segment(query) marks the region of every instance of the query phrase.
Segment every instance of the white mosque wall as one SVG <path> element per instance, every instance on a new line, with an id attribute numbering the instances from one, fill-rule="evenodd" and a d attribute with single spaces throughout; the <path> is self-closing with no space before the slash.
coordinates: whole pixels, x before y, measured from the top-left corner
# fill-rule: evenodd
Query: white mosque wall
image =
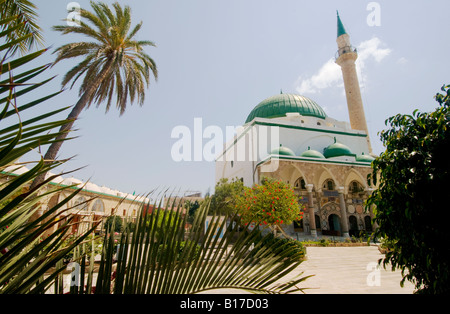
<path id="1" fill-rule="evenodd" d="M 334 138 L 338 142 L 343 144 L 349 147 L 352 153 L 358 155 L 363 153 L 369 155 L 369 149 L 364 131 L 352 130 L 348 128 L 348 123 L 344 122 L 339 122 L 333 119 L 329 118 L 325 120 L 317 118 L 300 116 L 294 121 L 290 121 L 285 118 L 269 119 L 265 119 L 259 118 L 255 119 L 255 123 L 261 123 L 272 128 L 279 128 L 279 143 L 283 146 L 290 148 L 294 152 L 297 157 L 310 148 L 318 151 L 323 154 L 325 148 L 334 143 Z M 302 124 L 301 121 L 309 119 L 309 124 Z M 260 125 L 256 125 L 256 129 L 259 129 Z M 260 160 L 265 158 L 265 156 L 261 156 Z"/>
<path id="2" fill-rule="evenodd" d="M 369 149 L 364 131 L 351 130 L 348 123 L 335 120 L 330 118 L 322 119 L 311 117 L 305 117 L 298 114 L 294 115 L 287 115 L 287 117 L 272 119 L 257 118 L 251 123 L 245 125 L 241 134 L 237 134 L 234 139 L 224 145 L 224 152 L 216 159 L 216 182 L 223 178 L 235 179 L 234 178 L 242 179 L 245 185 L 250 186 L 258 181 L 255 171 L 258 164 L 269 156 L 271 151 L 281 145 L 291 149 L 297 157 L 309 149 L 324 153 L 324 149 L 336 141 L 349 147 L 350 151 L 356 155 L 369 154 Z M 328 159 L 328 161 L 336 161 L 355 162 L 355 156 L 341 156 Z"/>

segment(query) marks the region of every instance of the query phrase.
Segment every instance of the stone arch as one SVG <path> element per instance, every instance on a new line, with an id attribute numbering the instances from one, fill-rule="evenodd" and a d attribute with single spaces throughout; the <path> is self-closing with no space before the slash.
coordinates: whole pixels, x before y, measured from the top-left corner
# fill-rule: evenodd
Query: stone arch
<path id="1" fill-rule="evenodd" d="M 321 208 L 321 216 L 324 217 L 329 215 L 330 214 L 337 214 L 340 218 L 341 216 L 341 209 L 338 203 L 332 202 L 326 202 Z"/>
<path id="2" fill-rule="evenodd" d="M 337 232 L 332 234 L 340 235 L 341 230 L 342 226 L 341 217 L 340 217 L 334 213 L 333 213 L 329 215 L 327 220 L 328 224 L 328 230 L 332 232 Z"/>
<path id="3" fill-rule="evenodd" d="M 296 190 L 304 190 L 306 189 L 306 185 L 305 181 L 303 177 L 299 177 L 294 181 L 293 188 Z"/>
<path id="4" fill-rule="evenodd" d="M 79 196 L 75 201 L 73 206 L 75 210 L 79 210 L 88 211 L 88 207 L 87 198 L 84 196 Z"/>
<path id="5" fill-rule="evenodd" d="M 349 232 L 350 236 L 357 236 L 358 234 L 358 218 L 354 215 L 349 215 L 348 220 L 349 218 Z"/>
<path id="6" fill-rule="evenodd" d="M 305 183 L 306 184 L 310 184 L 309 179 L 306 175 L 301 169 L 298 165 L 294 164 L 291 164 L 291 166 L 296 170 L 294 171 L 293 171 L 290 182 L 294 183 L 297 179 L 301 177 L 304 179 Z M 294 175 L 296 174 L 297 171 L 298 173 L 298 175 Z"/>
<path id="7" fill-rule="evenodd" d="M 99 198 L 95 200 L 92 205 L 91 211 L 102 213 L 105 213 L 105 205 L 103 201 Z"/>
<path id="8" fill-rule="evenodd" d="M 343 224 L 341 210 L 339 204 L 332 202 L 326 202 L 322 207 L 320 211 L 320 218 L 322 226 L 322 235 L 340 235 L 342 231 Z M 331 222 L 334 225 L 330 225 Z"/>
<path id="9" fill-rule="evenodd" d="M 344 180 L 344 188 L 345 193 L 348 193 L 348 186 L 352 183 L 350 182 L 355 181 L 362 185 L 363 188 L 366 189 L 368 188 L 367 181 L 363 176 L 363 175 L 354 169 L 352 167 L 347 173 Z"/>
<path id="10" fill-rule="evenodd" d="M 340 182 L 336 177 L 329 169 L 322 165 L 320 174 L 317 176 L 318 180 L 319 181 L 315 182 L 315 186 L 322 187 L 322 184 L 328 179 L 332 179 L 334 182 L 336 187 L 340 186 Z"/>

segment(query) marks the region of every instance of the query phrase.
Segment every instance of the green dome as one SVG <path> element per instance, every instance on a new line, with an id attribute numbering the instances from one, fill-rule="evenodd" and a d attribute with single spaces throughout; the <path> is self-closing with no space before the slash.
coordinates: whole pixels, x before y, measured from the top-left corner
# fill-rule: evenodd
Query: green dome
<path id="1" fill-rule="evenodd" d="M 356 157 L 356 161 L 361 162 L 366 162 L 370 163 L 376 158 L 373 158 L 373 157 L 369 155 L 365 155 L 363 152 L 361 155 L 357 155 Z"/>
<path id="2" fill-rule="evenodd" d="M 259 103 L 251 112 L 247 118 L 246 123 L 250 122 L 257 117 L 271 119 L 269 118 L 285 117 L 287 113 L 298 113 L 304 116 L 311 116 L 323 119 L 327 117 L 326 113 L 319 105 L 309 98 L 303 96 L 292 94 L 285 94 L 281 93 L 281 94 L 270 97 Z"/>
<path id="3" fill-rule="evenodd" d="M 278 155 L 291 156 L 295 156 L 295 153 L 290 149 L 281 145 L 279 146 L 281 147 L 273 149 L 271 152 L 272 155 Z"/>
<path id="4" fill-rule="evenodd" d="M 339 143 L 337 143 L 335 138 L 335 142 L 327 147 L 326 149 L 325 147 L 324 154 L 325 158 L 329 158 L 341 156 L 356 156 L 351 151 L 349 147 L 343 144 Z"/>
<path id="5" fill-rule="evenodd" d="M 300 157 L 317 158 L 325 158 L 324 155 L 319 152 L 315 150 L 311 150 L 309 147 L 308 150 L 304 152 L 300 155 Z"/>

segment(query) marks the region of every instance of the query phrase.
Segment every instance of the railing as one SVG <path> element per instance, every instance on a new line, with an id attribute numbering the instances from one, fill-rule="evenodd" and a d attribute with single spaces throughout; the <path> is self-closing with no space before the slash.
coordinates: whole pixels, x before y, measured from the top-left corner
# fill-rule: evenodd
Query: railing
<path id="1" fill-rule="evenodd" d="M 351 52 L 357 53 L 357 49 L 352 46 L 346 46 L 341 48 L 336 52 L 335 59 L 337 59 L 342 55 L 346 53 L 353 53 Z"/>

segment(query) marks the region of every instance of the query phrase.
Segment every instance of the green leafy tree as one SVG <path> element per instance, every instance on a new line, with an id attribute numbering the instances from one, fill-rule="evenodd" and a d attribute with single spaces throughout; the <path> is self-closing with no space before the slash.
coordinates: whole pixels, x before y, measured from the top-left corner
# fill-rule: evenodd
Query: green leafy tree
<path id="1" fill-rule="evenodd" d="M 114 103 L 122 115 L 125 111 L 129 100 L 132 104 L 136 100 L 140 105 L 144 105 L 145 89 L 149 86 L 151 73 L 157 79 L 158 74 L 156 65 L 153 59 L 144 51 L 144 47 L 156 45 L 150 41 L 136 40 L 135 38 L 142 26 L 142 22 L 131 28 L 131 10 L 129 6 L 121 7 L 119 3 L 114 2 L 112 11 L 106 4 L 91 2 L 93 13 L 82 8 L 80 12 L 81 20 L 80 26 L 56 25 L 53 29 L 64 34 L 79 34 L 87 36 L 91 41 L 71 43 L 61 46 L 56 50 L 57 56 L 55 63 L 68 59 L 83 57 L 84 59 L 64 76 L 62 83 L 64 88 L 70 83 L 71 89 L 79 79 L 84 76 L 79 91 L 80 98 L 73 108 L 68 117 L 71 122 L 61 128 L 62 135 L 48 149 L 44 157 L 45 160 L 55 160 L 64 139 L 67 135 L 67 131 L 72 129 L 74 123 L 84 109 L 95 103 L 98 107 L 101 103 L 106 102 L 106 113 Z M 44 173 L 34 181 L 33 186 L 39 184 L 45 177 Z"/>
<path id="2" fill-rule="evenodd" d="M 448 243 L 447 204 L 448 183 L 450 179 L 450 167 L 448 151 L 450 144 L 450 86 L 442 86 L 443 93 L 434 96 L 440 106 L 434 111 L 429 113 L 414 111 L 412 115 L 397 115 L 385 120 L 390 129 L 381 132 L 381 139 L 386 149 L 372 164 L 373 172 L 368 179 L 378 186 L 366 204 L 376 206 L 375 222 L 380 226 L 376 231 L 376 237 L 387 239 L 390 245 L 383 261 L 384 266 L 391 264 L 393 268 L 401 268 L 404 274 L 401 284 L 408 280 L 414 282 L 418 293 L 450 293 L 450 247 Z"/>
<path id="3" fill-rule="evenodd" d="M 298 276 L 287 282 L 278 282 L 298 267 L 301 262 L 287 250 L 277 254 L 273 253 L 278 246 L 267 246 L 258 241 L 260 234 L 255 230 L 241 233 L 237 241 L 231 242 L 237 228 L 231 229 L 226 226 L 222 215 L 214 215 L 205 234 L 204 229 L 209 205 L 202 203 L 194 219 L 192 238 L 185 242 L 183 231 L 187 216 L 177 212 L 165 210 L 159 207 L 150 215 L 144 205 L 134 224 L 126 224 L 118 247 L 114 233 L 104 234 L 99 270 L 94 277 L 95 243 L 94 231 L 98 225 L 94 225 L 85 233 L 71 238 L 70 233 L 73 217 L 70 213 L 70 203 L 82 189 L 71 190 L 66 187 L 47 188 L 47 183 L 55 179 L 56 175 L 47 178 L 35 187 L 24 190 L 39 174 L 46 173 L 60 165 L 64 161 L 38 161 L 31 169 L 17 176 L 11 175 L 11 168 L 21 167 L 15 162 L 29 152 L 57 140 L 60 132 L 52 131 L 71 121 L 65 120 L 49 122 L 48 118 L 53 117 L 68 108 L 37 114 L 28 119 L 21 120 L 20 114 L 30 108 L 34 108 L 61 92 L 34 99 L 22 105 L 21 96 L 32 96 L 32 90 L 40 90 L 50 79 L 33 83 L 48 66 L 29 67 L 31 62 L 46 51 L 42 50 L 4 63 L 5 58 L 0 58 L 0 106 L 0 166 L 2 183 L 0 187 L 0 293 L 22 294 L 27 293 L 45 293 L 53 285 L 55 293 L 64 293 L 62 271 L 67 268 L 63 263 L 64 257 L 71 256 L 74 261 L 80 262 L 80 285 L 71 287 L 70 294 L 109 293 L 193 293 L 221 288 L 243 289 L 256 292 L 285 293 L 301 291 L 299 284 L 307 278 Z M 34 220 L 28 220 L 40 207 L 35 205 L 63 191 L 68 192 L 68 196 L 44 212 L 42 216 Z M 158 223 L 158 216 L 170 215 L 167 220 L 175 223 Z M 1 53 L 17 44 L 10 43 L 0 47 Z M 2 40 L 12 29 L 7 26 L 1 34 Z M 157 254 L 161 247 L 165 248 L 169 254 Z M 0 20 L 0 26 L 6 25 L 9 20 Z M 221 239 L 215 231 L 225 231 Z M 87 253 L 90 253 L 90 263 L 86 264 Z M 91 250 L 82 250 L 90 244 Z M 28 66 L 27 70 L 19 70 Z"/>
<path id="4" fill-rule="evenodd" d="M 185 204 L 185 208 L 187 211 L 188 219 L 187 217 L 187 222 L 190 224 L 192 224 L 195 218 L 195 215 L 200 206 L 199 202 L 197 200 L 193 202 L 189 201 L 188 200 Z"/>
<path id="5" fill-rule="evenodd" d="M 113 268 L 113 256 L 117 252 L 114 241 L 113 235 L 106 235 L 95 286 L 82 292 L 92 291 L 97 294 L 193 294 L 218 289 L 239 289 L 259 293 L 291 293 L 304 290 L 298 285 L 307 278 L 300 274 L 289 281 L 283 281 L 284 277 L 298 267 L 302 261 L 303 253 L 297 246 L 283 244 L 282 250 L 278 241 L 269 241 L 270 237 L 261 238 L 259 230 L 255 229 L 240 233 L 237 240 L 233 240 L 238 230 L 225 223 L 235 219 L 231 216 L 224 217 L 223 213 L 213 213 L 208 229 L 204 229 L 209 206 L 209 202 L 202 202 L 197 212 L 190 239 L 185 241 L 183 230 L 188 215 L 181 216 L 182 207 L 173 210 L 165 210 L 157 206 L 151 214 L 146 211 L 141 212 L 133 229 L 126 228 L 122 234 L 117 255 L 117 265 Z M 175 221 L 173 224 L 160 224 L 159 216 L 165 217 L 161 221 Z M 173 217 L 183 217 L 180 219 L 173 219 Z"/>
<path id="6" fill-rule="evenodd" d="M 217 182 L 215 187 L 215 191 L 211 198 L 210 212 L 221 212 L 225 214 L 232 213 L 236 212 L 236 206 L 238 198 L 242 196 L 244 192 L 244 185 L 242 181 L 236 178 L 230 181 L 226 178 L 222 178 Z"/>
<path id="7" fill-rule="evenodd" d="M 109 216 L 106 220 L 104 224 L 104 228 L 106 232 L 122 232 L 123 230 L 124 224 L 122 218 L 118 216 L 114 215 L 115 216 Z"/>
<path id="8" fill-rule="evenodd" d="M 246 224 L 258 223 L 264 226 L 271 226 L 278 230 L 282 231 L 281 224 L 290 224 L 294 221 L 298 221 L 302 219 L 303 215 L 303 208 L 299 203 L 299 197 L 296 196 L 291 186 L 281 180 L 276 180 L 267 178 L 263 180 L 261 185 L 256 184 L 251 188 L 245 186 L 243 196 L 239 198 L 236 207 L 242 218 L 242 221 Z"/>

